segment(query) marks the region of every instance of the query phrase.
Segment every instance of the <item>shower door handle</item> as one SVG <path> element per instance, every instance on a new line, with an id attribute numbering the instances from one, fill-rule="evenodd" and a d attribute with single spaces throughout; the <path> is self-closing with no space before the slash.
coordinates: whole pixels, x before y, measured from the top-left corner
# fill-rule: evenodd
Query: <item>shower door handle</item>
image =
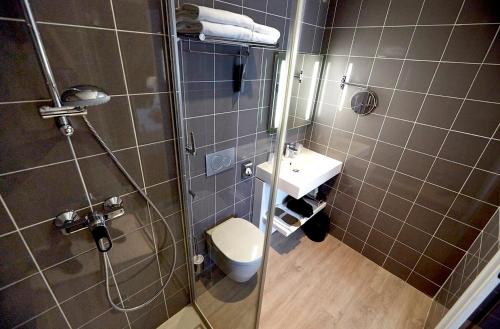
<path id="1" fill-rule="evenodd" d="M 193 132 L 190 132 L 190 144 L 192 145 L 186 146 L 185 150 L 190 154 L 192 155 L 196 155 L 196 146 L 194 134 Z"/>

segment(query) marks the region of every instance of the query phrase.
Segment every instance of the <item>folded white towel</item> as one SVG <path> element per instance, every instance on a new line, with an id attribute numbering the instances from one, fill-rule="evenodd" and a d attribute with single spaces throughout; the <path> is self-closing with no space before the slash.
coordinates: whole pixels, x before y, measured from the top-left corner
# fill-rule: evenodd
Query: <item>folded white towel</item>
<path id="1" fill-rule="evenodd" d="M 177 21 L 188 20 L 195 20 L 223 24 L 238 26 L 252 30 L 253 30 L 255 22 L 249 17 L 245 15 L 238 14 L 223 10 L 215 9 L 207 7 L 190 4 L 183 4 L 181 7 L 176 9 L 176 13 Z"/>
<path id="2" fill-rule="evenodd" d="M 272 36 L 274 40 L 275 38 L 277 41 L 280 37 L 280 31 L 276 29 L 275 28 L 260 24 L 254 23 L 254 26 L 253 31 L 259 33 Z"/>
<path id="3" fill-rule="evenodd" d="M 249 42 L 255 42 L 269 44 L 276 44 L 280 36 L 258 33 L 242 27 L 215 23 L 203 21 L 180 21 L 176 23 L 178 33 L 198 33 L 207 36 L 217 37 Z"/>
<path id="4" fill-rule="evenodd" d="M 244 41 L 250 41 L 252 38 L 252 32 L 248 29 L 242 27 L 226 25 L 203 21 L 181 21 L 176 24 L 178 33 L 199 33 L 208 36 L 220 37 L 224 38 L 233 39 Z"/>
<path id="5" fill-rule="evenodd" d="M 180 33 L 203 33 L 207 35 L 230 38 L 245 41 L 251 41 L 272 44 L 276 44 L 280 37 L 280 32 L 275 28 L 255 23 L 251 18 L 245 15 L 238 14 L 223 10 L 215 9 L 207 7 L 190 4 L 183 4 L 181 7 L 176 9 L 177 28 Z M 239 27 L 247 29 L 252 33 L 252 37 L 246 38 L 247 34 L 243 31 L 232 27 Z M 224 26 L 215 26 L 209 23 L 219 24 Z M 230 28 L 228 31 L 223 30 L 223 27 Z"/>

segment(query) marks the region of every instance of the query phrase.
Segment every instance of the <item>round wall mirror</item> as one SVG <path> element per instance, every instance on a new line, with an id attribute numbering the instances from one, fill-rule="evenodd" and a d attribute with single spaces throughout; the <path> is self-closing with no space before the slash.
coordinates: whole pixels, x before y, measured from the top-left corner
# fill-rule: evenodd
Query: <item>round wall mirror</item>
<path id="1" fill-rule="evenodd" d="M 351 107 L 354 112 L 360 115 L 366 115 L 372 112 L 376 108 L 377 104 L 377 98 L 375 94 L 371 91 L 367 90 L 362 91 L 358 92 L 352 96 L 351 103 Z"/>

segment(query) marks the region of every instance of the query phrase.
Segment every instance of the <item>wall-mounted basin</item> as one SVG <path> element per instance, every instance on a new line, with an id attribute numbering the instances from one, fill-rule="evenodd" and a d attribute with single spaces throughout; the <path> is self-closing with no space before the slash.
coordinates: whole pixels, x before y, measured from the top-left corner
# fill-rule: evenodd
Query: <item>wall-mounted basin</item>
<path id="1" fill-rule="evenodd" d="M 297 199 L 305 195 L 341 172 L 342 162 L 320 154 L 305 148 L 300 152 L 295 158 L 282 158 L 280 172 L 280 176 L 278 188 Z M 266 162 L 257 166 L 256 177 L 271 185 L 273 163 Z"/>

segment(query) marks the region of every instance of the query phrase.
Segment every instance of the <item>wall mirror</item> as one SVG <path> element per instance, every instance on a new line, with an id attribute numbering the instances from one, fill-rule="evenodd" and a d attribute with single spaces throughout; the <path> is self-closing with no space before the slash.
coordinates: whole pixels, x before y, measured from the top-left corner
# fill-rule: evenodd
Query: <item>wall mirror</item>
<path id="1" fill-rule="evenodd" d="M 316 107 L 318 92 L 321 78 L 321 74 L 325 56 L 312 54 L 298 54 L 292 91 L 292 96 L 287 127 L 290 129 L 305 126 L 311 123 Z M 280 123 L 283 110 L 283 106 L 285 94 L 285 77 L 287 73 L 285 64 L 286 56 L 286 52 L 278 52 L 275 56 L 273 78 L 273 92 L 272 105 L 269 126 L 270 132 L 275 132 Z"/>

